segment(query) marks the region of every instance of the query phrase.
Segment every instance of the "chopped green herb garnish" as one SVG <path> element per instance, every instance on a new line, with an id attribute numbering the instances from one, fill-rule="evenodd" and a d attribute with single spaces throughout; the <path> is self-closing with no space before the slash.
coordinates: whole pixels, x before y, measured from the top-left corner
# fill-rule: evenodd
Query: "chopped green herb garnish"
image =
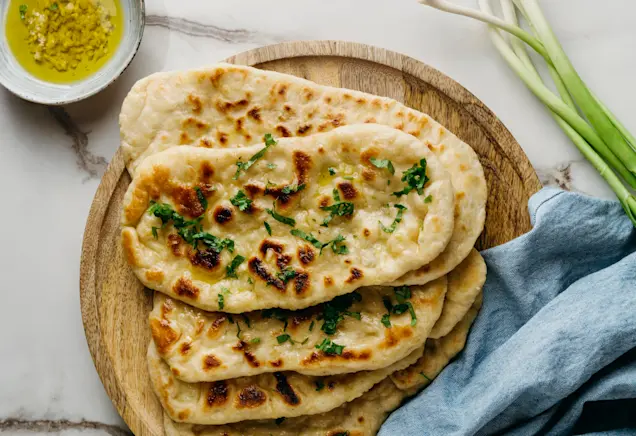
<path id="1" fill-rule="evenodd" d="M 399 204 L 395 204 L 394 207 L 398 209 L 398 211 L 396 217 L 390 227 L 386 227 L 381 223 L 383 222 L 379 222 L 381 227 L 384 232 L 389 233 L 393 233 L 395 230 L 398 224 L 401 222 L 404 211 L 408 209 L 404 206 Z"/>
<path id="2" fill-rule="evenodd" d="M 224 297 L 221 293 L 217 294 L 218 298 L 218 305 L 220 310 L 223 310 L 224 308 Z"/>
<path id="3" fill-rule="evenodd" d="M 408 300 L 411 298 L 411 292 L 410 287 L 406 286 L 402 286 L 400 287 L 394 288 L 397 300 L 399 304 L 393 307 L 393 313 L 398 314 L 404 313 L 407 309 L 411 316 L 411 326 L 415 326 L 417 322 L 417 317 L 411 302 L 406 300 Z"/>
<path id="4" fill-rule="evenodd" d="M 277 277 L 286 284 L 296 276 L 296 272 L 293 268 L 287 267 L 281 272 L 277 274 Z"/>
<path id="5" fill-rule="evenodd" d="M 325 385 L 323 381 L 321 380 L 317 380 L 315 384 L 316 384 L 316 391 L 321 391 L 324 387 Z"/>
<path id="6" fill-rule="evenodd" d="M 155 238 L 153 239 L 158 239 L 158 227 L 152 226 L 152 229 L 151 229 L 153 237 Z"/>
<path id="7" fill-rule="evenodd" d="M 282 188 L 281 192 L 284 194 L 291 194 L 296 193 L 302 191 L 305 187 L 306 186 L 304 183 L 302 184 L 294 186 L 292 185 L 287 185 Z"/>
<path id="8" fill-rule="evenodd" d="M 386 313 L 388 314 L 384 314 L 381 319 L 381 323 L 387 328 L 391 328 L 390 313 Z"/>
<path id="9" fill-rule="evenodd" d="M 334 188 L 332 192 L 333 194 L 334 199 L 336 202 L 340 202 L 341 200 L 339 192 L 337 188 Z"/>
<path id="10" fill-rule="evenodd" d="M 193 220 L 187 220 L 173 209 L 170 205 L 163 203 L 158 203 L 151 201 L 148 213 L 161 219 L 164 226 L 171 221 L 176 229 L 178 234 L 188 243 L 192 245 L 195 249 L 198 249 L 198 243 L 201 242 L 208 248 L 220 253 L 224 248 L 233 253 L 234 248 L 234 241 L 227 239 L 222 239 L 202 230 L 200 223 L 203 217 L 199 217 Z"/>
<path id="11" fill-rule="evenodd" d="M 208 206 L 208 202 L 201 189 L 199 188 L 201 187 L 195 187 L 196 194 L 199 201 L 204 211 L 206 210 Z"/>
<path id="12" fill-rule="evenodd" d="M 56 3 L 54 3 L 50 5 L 49 8 L 52 11 L 58 10 L 59 8 L 58 4 Z"/>
<path id="13" fill-rule="evenodd" d="M 315 348 L 320 350 L 327 354 L 332 354 L 341 355 L 343 350 L 345 347 L 337 344 L 333 342 L 327 338 L 324 338 L 320 344 L 315 345 Z"/>
<path id="14" fill-rule="evenodd" d="M 321 226 L 327 227 L 331 220 L 336 216 L 349 216 L 353 214 L 354 210 L 354 204 L 350 202 L 341 202 L 338 192 L 335 188 L 334 190 L 334 198 L 337 202 L 333 204 L 334 205 L 321 207 L 320 209 L 325 211 L 329 211 L 330 215 L 326 218 L 324 220 Z"/>
<path id="15" fill-rule="evenodd" d="M 419 195 L 423 195 L 424 186 L 429 180 L 426 174 L 427 163 L 425 158 L 421 158 L 419 168 L 417 163 L 413 165 L 413 167 L 403 172 L 401 181 L 406 182 L 407 186 L 402 191 L 394 192 L 393 195 L 400 197 L 407 194 L 413 190 L 416 190 Z"/>
<path id="16" fill-rule="evenodd" d="M 19 7 L 19 12 L 21 20 L 24 20 L 28 7 L 26 4 L 21 4 Z"/>
<path id="17" fill-rule="evenodd" d="M 253 202 L 242 190 L 239 190 L 235 196 L 230 199 L 231 204 L 239 208 L 239 210 L 243 212 L 250 209 Z"/>
<path id="18" fill-rule="evenodd" d="M 294 344 L 294 343 L 289 334 L 284 334 L 277 336 L 277 340 L 278 344 L 282 344 L 288 341 L 292 344 Z"/>
<path id="19" fill-rule="evenodd" d="M 232 261 L 230 265 L 226 266 L 226 277 L 231 278 L 238 278 L 237 274 L 236 273 L 236 267 L 237 269 L 239 265 L 245 261 L 245 257 L 244 257 L 240 255 L 236 255 Z"/>
<path id="20" fill-rule="evenodd" d="M 261 341 L 260 337 L 255 337 L 257 338 L 254 338 L 250 340 L 250 344 L 259 344 Z"/>
<path id="21" fill-rule="evenodd" d="M 431 203 L 432 201 L 432 195 L 428 195 L 428 196 L 424 198 L 423 202 L 426 203 Z"/>
<path id="22" fill-rule="evenodd" d="M 349 253 L 348 248 L 343 242 L 344 240 L 345 242 L 345 237 L 339 234 L 334 240 L 327 242 L 325 246 L 331 244 L 332 244 L 332 251 L 336 254 L 341 255 L 345 255 Z M 322 253 L 322 248 L 321 251 Z"/>
<path id="23" fill-rule="evenodd" d="M 308 234 L 303 231 L 299 229 L 292 229 L 290 232 L 291 234 L 304 240 L 310 243 L 315 247 L 321 250 L 321 252 L 324 245 L 311 234 L 312 233 Z"/>
<path id="24" fill-rule="evenodd" d="M 271 236 L 272 234 L 271 226 L 265 221 L 264 224 L 264 226 L 268 234 Z"/>
<path id="25" fill-rule="evenodd" d="M 433 382 L 431 381 L 433 380 L 428 377 L 422 372 L 418 373 L 430 382 Z"/>
<path id="26" fill-rule="evenodd" d="M 306 337 L 301 343 L 303 345 L 304 345 L 308 342 L 309 338 L 310 337 Z"/>
<path id="27" fill-rule="evenodd" d="M 278 143 L 273 138 L 271 134 L 266 134 L 264 137 L 265 147 L 252 156 L 247 162 L 241 162 L 240 160 L 236 162 L 237 170 L 232 180 L 236 180 L 239 178 L 241 171 L 245 172 L 259 159 L 263 157 L 269 147 Z"/>
<path id="28" fill-rule="evenodd" d="M 241 339 L 240 335 L 241 333 L 241 329 L 240 324 L 237 320 L 236 324 L 237 326 L 237 335 L 236 333 L 237 338 Z"/>
<path id="29" fill-rule="evenodd" d="M 332 176 L 336 174 L 336 170 L 334 168 L 330 167 L 328 169 L 330 175 L 332 175 Z"/>
<path id="30" fill-rule="evenodd" d="M 309 328 L 310 333 L 313 329 L 315 324 L 315 322 L 316 321 L 312 320 L 309 327 Z"/>
<path id="31" fill-rule="evenodd" d="M 246 324 L 248 328 L 251 328 L 251 324 L 250 320 L 245 314 L 241 314 L 242 317 Z"/>
<path id="32" fill-rule="evenodd" d="M 395 174 L 395 170 L 393 165 L 391 161 L 387 159 L 376 159 L 378 158 L 371 157 L 369 160 L 375 167 L 380 168 L 387 168 L 388 170 L 392 175 Z"/>
<path id="33" fill-rule="evenodd" d="M 322 319 L 325 321 L 320 329 L 330 336 L 336 333 L 338 324 L 343 320 L 345 315 L 353 317 L 360 320 L 360 313 L 348 311 L 349 307 L 355 302 L 361 301 L 362 297 L 358 292 L 352 292 L 352 293 L 339 296 L 324 304 L 323 310 L 318 319 Z"/>
<path id="34" fill-rule="evenodd" d="M 273 138 L 272 134 L 268 133 L 264 135 L 264 142 L 266 146 L 276 145 L 277 143 L 277 141 Z"/>
<path id="35" fill-rule="evenodd" d="M 249 284 L 254 284 L 254 282 L 252 278 L 250 277 L 249 276 L 247 280 Z"/>
<path id="36" fill-rule="evenodd" d="M 266 209 L 266 212 L 276 220 L 284 224 L 294 227 L 296 223 L 294 219 L 289 217 L 284 216 L 277 213 L 275 210 L 271 209 Z"/>
<path id="37" fill-rule="evenodd" d="M 274 169 L 278 166 L 276 164 L 272 163 L 268 163 L 267 166 L 270 169 Z"/>
<path id="38" fill-rule="evenodd" d="M 344 176 L 343 178 L 347 180 L 351 180 L 351 181 L 355 179 L 351 176 Z"/>

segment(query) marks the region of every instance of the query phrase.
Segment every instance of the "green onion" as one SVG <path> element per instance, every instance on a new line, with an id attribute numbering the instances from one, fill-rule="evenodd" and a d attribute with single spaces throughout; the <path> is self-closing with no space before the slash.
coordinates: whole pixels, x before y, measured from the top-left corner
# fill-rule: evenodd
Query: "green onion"
<path id="1" fill-rule="evenodd" d="M 525 31 L 518 26 L 515 8 L 511 0 L 500 0 L 505 21 L 494 15 L 487 0 L 479 0 L 480 11 L 458 6 L 444 0 L 420 0 L 422 3 L 444 11 L 483 21 L 491 26 L 490 35 L 494 45 L 509 65 L 527 86 L 548 108 L 563 131 L 612 188 L 631 221 L 636 227 L 636 199 L 621 180 L 636 189 L 636 139 L 611 112 L 589 89 L 577 73 L 546 20 L 536 0 L 515 0 L 515 4 L 529 24 L 534 36 Z M 536 70 L 521 41 L 525 42 L 544 58 L 559 95 L 555 95 L 543 82 Z M 497 29 L 510 33 L 520 39 L 512 38 L 509 45 Z"/>

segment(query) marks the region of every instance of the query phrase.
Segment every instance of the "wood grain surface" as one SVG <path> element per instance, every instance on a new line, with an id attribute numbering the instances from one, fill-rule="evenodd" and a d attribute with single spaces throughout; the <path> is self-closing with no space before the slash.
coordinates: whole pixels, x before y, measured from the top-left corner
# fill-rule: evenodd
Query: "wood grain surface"
<path id="1" fill-rule="evenodd" d="M 542 186 L 529 161 L 513 137 L 491 111 L 462 86 L 438 71 L 412 58 L 385 50 L 360 44 L 332 41 L 310 41 L 285 43 L 256 49 L 231 57 L 225 61 L 296 75 L 323 84 L 353 89 L 393 98 L 413 108 L 429 114 L 474 148 L 478 154 L 485 171 L 489 192 L 485 229 L 476 246 L 482 249 L 501 244 L 528 231 L 530 226 L 526 200 Z M 152 294 L 141 285 L 126 264 L 120 244 L 120 212 L 124 194 L 131 180 L 126 171 L 122 151 L 118 150 L 112 160 L 96 193 L 88 218 L 84 235 L 80 273 L 80 293 L 82 314 L 87 341 L 97 370 L 108 394 L 122 417 L 137 436 L 163 436 L 162 411 L 149 383 L 145 356 L 150 337 L 147 320 L 151 305 Z"/>

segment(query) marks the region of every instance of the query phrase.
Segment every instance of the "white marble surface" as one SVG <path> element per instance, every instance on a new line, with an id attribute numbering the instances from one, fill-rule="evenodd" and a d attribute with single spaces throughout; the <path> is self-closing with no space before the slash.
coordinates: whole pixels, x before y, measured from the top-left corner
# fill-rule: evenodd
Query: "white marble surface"
<path id="1" fill-rule="evenodd" d="M 81 322 L 78 285 L 80 248 L 86 216 L 100 177 L 118 145 L 117 113 L 126 92 L 137 79 L 156 71 L 185 68 L 209 64 L 246 49 L 287 40 L 310 39 L 336 39 L 363 42 L 402 52 L 432 65 L 459 81 L 488 105 L 501 118 L 525 150 L 543 182 L 598 195 L 612 195 L 600 179 L 560 131 L 542 107 L 496 54 L 481 24 L 428 9 L 411 0 L 147 0 L 148 23 L 139 54 L 116 84 L 90 100 L 63 108 L 49 108 L 26 103 L 0 88 L 0 183 L 5 211 L 1 215 L 0 240 L 7 249 L 0 251 L 0 271 L 2 279 L 0 330 L 0 434 L 120 435 L 128 433 L 104 391 L 89 355 Z M 632 0 L 591 0 L 543 0 L 545 12 L 582 76 L 632 131 L 636 131 L 636 120 L 630 107 L 636 99 L 634 83 L 636 35 L 636 3 Z M 455 0 L 473 6 L 477 0 Z"/>

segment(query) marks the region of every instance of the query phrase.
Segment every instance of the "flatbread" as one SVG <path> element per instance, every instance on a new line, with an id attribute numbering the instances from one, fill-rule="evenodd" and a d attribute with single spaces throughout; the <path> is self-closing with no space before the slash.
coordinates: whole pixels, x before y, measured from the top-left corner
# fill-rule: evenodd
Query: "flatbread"
<path id="1" fill-rule="evenodd" d="M 308 415 L 285 419 L 278 423 L 274 420 L 258 421 L 246 421 L 233 424 L 219 426 L 174 423 L 164 412 L 164 426 L 166 436 L 285 436 L 333 436 L 346 434 L 348 436 L 374 436 L 390 412 L 397 408 L 405 397 L 404 392 L 398 389 L 389 379 L 385 379 L 371 390 L 357 399 L 328 412 L 315 415 Z"/>
<path id="2" fill-rule="evenodd" d="M 465 346 L 468 334 L 471 326 L 477 315 L 482 304 L 482 293 L 479 293 L 478 297 L 464 317 L 452 330 L 449 334 L 439 339 L 430 339 L 426 340 L 424 355 L 413 365 L 404 370 L 392 374 L 391 378 L 397 387 L 412 395 L 416 393 L 428 385 Z"/>
<path id="3" fill-rule="evenodd" d="M 237 313 L 273 307 L 296 309 L 308 307 L 362 287 L 387 283 L 435 258 L 446 246 L 453 230 L 453 190 L 447 173 L 428 149 L 410 135 L 388 127 L 372 124 L 343 127 L 326 133 L 305 138 L 282 138 L 246 171 L 238 174 L 236 162 L 248 162 L 252 156 L 264 149 L 262 145 L 224 150 L 189 147 L 174 148 L 147 158 L 139 168 L 124 198 L 122 241 L 128 262 L 144 285 L 203 309 Z M 207 248 L 201 241 L 196 251 L 179 236 L 170 219 L 162 229 L 162 219 L 150 213 L 151 199 L 157 202 L 154 207 L 168 205 L 185 220 L 202 219 L 193 232 L 208 231 L 212 246 L 221 238 L 232 242 L 233 248 Z M 413 190 L 399 197 L 392 194 L 405 188 L 400 175 L 419 163 L 426 158 L 426 175 L 430 179 L 422 191 Z M 369 159 L 375 156 L 379 159 L 391 158 L 395 173 L 373 166 Z M 320 207 L 352 206 L 350 213 L 338 217 Z M 245 257 L 232 276 L 228 270 L 237 255 Z M 254 201 L 250 204 L 233 203 L 241 193 Z M 291 271 L 292 277 L 284 278 L 285 271 Z M 338 167 L 335 175 L 328 170 Z M 321 249 L 329 241 L 337 241 Z"/>
<path id="4" fill-rule="evenodd" d="M 413 135 L 429 147 L 450 174 L 455 191 L 456 201 L 454 233 L 444 252 L 429 264 L 405 275 L 394 284 L 422 284 L 448 273 L 468 255 L 484 226 L 487 191 L 485 178 L 478 157 L 471 148 L 426 114 L 411 109 L 393 100 L 355 91 L 324 86 L 293 76 L 236 65 L 220 64 L 212 67 L 182 72 L 167 72 L 154 74 L 137 82 L 124 101 L 120 117 L 121 144 L 129 171 L 133 174 L 145 158 L 162 150 L 184 144 L 203 147 L 228 148 L 259 143 L 264 134 L 271 133 L 277 136 L 304 136 L 332 130 L 339 126 L 366 123 L 377 123 L 393 127 Z"/>
<path id="5" fill-rule="evenodd" d="M 175 421 L 197 424 L 218 425 L 248 420 L 272 419 L 324 413 L 329 411 L 361 396 L 375 385 L 385 379 L 393 372 L 407 367 L 415 363 L 422 355 L 424 347 L 422 346 L 405 358 L 385 368 L 372 371 L 363 371 L 350 374 L 322 377 L 302 375 L 294 372 L 278 372 L 207 383 L 186 383 L 175 377 L 156 351 L 156 347 L 151 343 L 148 353 L 148 362 L 152 386 L 167 414 Z"/>
<path id="6" fill-rule="evenodd" d="M 240 316 L 214 312 L 205 312 L 156 293 L 154 308 L 149 317 L 153 340 L 161 356 L 180 379 L 188 382 L 213 381 L 280 371 L 294 371 L 309 375 L 331 375 L 383 368 L 403 359 L 423 344 L 441 313 L 447 285 L 445 276 L 426 285 L 411 287 L 409 301 L 416 315 L 415 321 L 408 310 L 399 315 L 394 313 L 389 317 L 390 328 L 381 322 L 387 311 L 383 300 L 388 299 L 393 305 L 399 304 L 394 287 L 375 287 L 360 289 L 360 301 L 352 301 L 352 295 L 339 297 L 340 302 L 350 298 L 351 306 L 342 308 L 343 316 L 331 332 L 321 315 L 327 311 L 325 306 L 313 307 L 303 311 L 252 312 Z M 340 354 L 329 354 L 316 347 L 326 340 L 343 347 Z M 334 308 L 342 303 L 329 302 Z"/>
<path id="7" fill-rule="evenodd" d="M 486 265 L 483 259 L 477 250 L 473 249 L 467 258 L 448 274 L 448 290 L 446 294 L 443 308 L 440 317 L 435 324 L 428 338 L 436 339 L 446 336 L 467 313 L 481 291 L 486 279 Z"/>

